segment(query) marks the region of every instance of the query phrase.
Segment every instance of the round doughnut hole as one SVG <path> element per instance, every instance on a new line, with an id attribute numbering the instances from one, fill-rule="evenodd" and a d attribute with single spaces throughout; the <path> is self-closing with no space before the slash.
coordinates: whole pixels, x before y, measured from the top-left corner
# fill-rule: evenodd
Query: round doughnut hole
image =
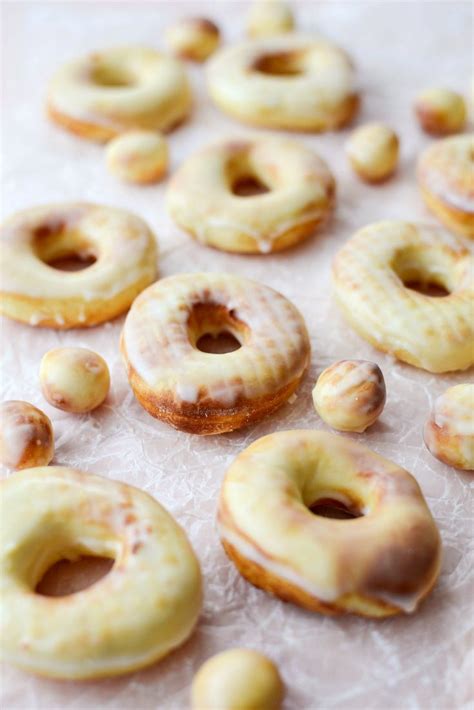
<path id="1" fill-rule="evenodd" d="M 255 61 L 252 67 L 253 71 L 268 75 L 277 76 L 285 76 L 290 77 L 299 75 L 303 73 L 303 69 L 302 62 L 303 56 L 301 52 L 293 51 L 263 54 Z"/>
<path id="2" fill-rule="evenodd" d="M 56 220 L 39 226 L 35 229 L 33 237 L 33 245 L 37 256 L 44 263 L 57 270 L 69 272 L 81 271 L 93 265 L 98 260 L 87 240 L 75 231 L 70 229 L 64 221 Z"/>
<path id="3" fill-rule="evenodd" d="M 129 87 L 135 84 L 133 77 L 124 70 L 123 67 L 119 67 L 112 65 L 100 63 L 97 63 L 93 68 L 90 75 L 90 81 L 94 84 L 103 88 L 117 89 Z"/>
<path id="4" fill-rule="evenodd" d="M 309 510 L 316 516 L 334 519 L 347 520 L 362 517 L 362 513 L 354 507 L 355 508 L 349 508 L 343 503 L 341 501 L 329 498 L 317 500 L 313 505 L 309 506 Z"/>
<path id="5" fill-rule="evenodd" d="M 71 253 L 71 254 L 45 262 L 51 267 L 57 270 L 71 272 L 81 271 L 93 265 L 97 260 L 95 256 L 91 255 L 82 255 L 78 253 Z"/>
<path id="6" fill-rule="evenodd" d="M 252 175 L 248 175 L 246 176 L 241 176 L 234 181 L 231 188 L 233 194 L 240 197 L 246 197 L 264 194 L 269 192 L 270 188 L 261 181 L 258 176 Z"/>
<path id="7" fill-rule="evenodd" d="M 235 316 L 234 312 L 219 304 L 207 303 L 199 303 L 194 306 L 188 320 L 188 331 L 191 343 L 202 352 L 213 354 L 226 354 L 237 350 L 242 346 L 247 326 Z"/>
<path id="8" fill-rule="evenodd" d="M 443 257 L 433 250 L 429 257 L 422 259 L 419 254 L 409 247 L 401 251 L 396 257 L 392 264 L 392 268 L 403 284 L 408 289 L 430 297 L 445 297 L 450 295 L 453 285 L 452 286 L 450 275 Z"/>
<path id="9" fill-rule="evenodd" d="M 73 594 L 89 587 L 107 575 L 114 563 L 114 559 L 98 556 L 82 556 L 75 560 L 61 559 L 48 569 L 36 587 L 35 592 L 40 595 L 50 597 L 60 597 Z"/>

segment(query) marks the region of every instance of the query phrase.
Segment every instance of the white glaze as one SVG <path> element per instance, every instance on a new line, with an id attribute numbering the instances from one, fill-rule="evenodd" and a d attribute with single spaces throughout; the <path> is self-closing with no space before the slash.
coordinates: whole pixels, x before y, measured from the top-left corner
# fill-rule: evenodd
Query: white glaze
<path id="1" fill-rule="evenodd" d="M 0 238 L 0 267 L 2 274 L 2 291 L 14 297 L 34 299 L 44 304 L 42 310 L 36 310 L 34 302 L 31 306 L 32 311 L 27 320 L 32 325 L 38 325 L 41 321 L 53 318 L 59 327 L 64 325 L 65 318 L 61 308 L 63 303 L 65 309 L 72 298 L 82 302 L 107 301 L 114 298 L 137 283 L 151 283 L 155 273 L 155 239 L 147 226 L 140 218 L 123 210 L 84 203 L 65 203 L 34 208 L 13 215 L 3 225 Z M 67 272 L 52 268 L 42 261 L 35 252 L 35 233 L 44 228 L 51 229 L 52 235 L 57 224 L 64 225 L 66 233 L 70 232 L 69 241 L 73 252 L 77 244 L 77 233 L 81 234 L 90 245 L 90 250 L 97 255 L 97 261 L 91 266 L 81 271 Z M 83 307 L 79 312 L 79 323 L 87 320 Z"/>
<path id="2" fill-rule="evenodd" d="M 151 389 L 158 393 L 166 392 L 173 382 L 173 395 L 179 400 L 193 404 L 199 401 L 213 400 L 225 407 L 231 407 L 240 396 L 249 400 L 271 394 L 301 375 L 307 364 L 306 357 L 302 356 L 309 346 L 304 321 L 295 307 L 280 294 L 258 283 L 226 274 L 207 273 L 203 274 L 183 274 L 160 281 L 137 299 L 125 322 L 122 339 L 124 353 L 129 364 Z M 223 305 L 248 327 L 247 334 L 240 349 L 222 355 L 203 353 L 193 346 L 189 339 L 187 322 L 194 304 L 207 302 Z"/>

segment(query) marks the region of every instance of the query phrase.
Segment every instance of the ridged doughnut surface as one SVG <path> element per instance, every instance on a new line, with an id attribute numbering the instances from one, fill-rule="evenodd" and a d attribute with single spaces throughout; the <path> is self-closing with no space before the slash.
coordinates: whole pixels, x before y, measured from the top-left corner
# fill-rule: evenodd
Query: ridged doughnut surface
<path id="1" fill-rule="evenodd" d="M 158 660 L 185 641 L 192 631 L 201 608 L 201 580 L 198 562 L 183 530 L 160 504 L 144 492 L 116 481 L 59 466 L 24 470 L 1 482 L 0 571 L 0 596 L 2 648 L 6 660 L 26 670 L 51 677 L 85 679 L 125 673 Z M 107 575 L 86 589 L 63 597 L 48 597 L 35 593 L 36 586 L 46 571 L 60 559 L 75 559 L 81 555 L 115 558 L 115 563 Z"/>
<path id="2" fill-rule="evenodd" d="M 288 399 L 297 387 L 308 365 L 310 353 L 310 343 L 303 318 L 295 306 L 279 293 L 268 287 L 247 279 L 221 273 L 193 273 L 171 276 L 156 283 L 137 298 L 126 319 L 121 340 L 121 347 L 130 383 L 138 400 L 150 414 L 182 430 L 200 434 L 210 434 L 230 431 L 254 422 L 276 409 Z M 231 333 L 241 345 L 239 349 L 221 354 L 202 352 L 197 346 L 199 339 L 205 334 L 216 335 L 224 331 Z"/>
<path id="3" fill-rule="evenodd" d="M 156 244 L 154 235 L 145 223 L 137 216 L 124 210 L 87 203 L 63 203 L 32 208 L 14 214 L 3 224 L 0 234 L 0 269 L 2 274 L 0 310 L 6 316 L 34 326 L 44 326 L 59 329 L 93 326 L 116 317 L 128 308 L 136 295 L 154 280 L 156 272 Z M 87 263 L 88 258 L 95 263 L 75 272 L 53 268 L 53 263 L 72 256 Z"/>
<path id="4" fill-rule="evenodd" d="M 416 480 L 404 469 L 348 438 L 313 430 L 295 430 L 275 433 L 257 440 L 237 457 L 225 476 L 220 496 L 218 516 L 221 538 L 224 548 L 243 576 L 256 586 L 281 598 L 314 611 L 331 614 L 349 612 L 371 617 L 381 617 L 414 611 L 433 586 L 438 575 L 440 563 L 440 541 L 439 534 Z M 360 516 L 352 519 L 332 519 L 313 514 L 311 508 L 328 501 L 338 502 Z"/>
<path id="5" fill-rule="evenodd" d="M 419 160 L 417 175 L 422 195 L 427 205 L 437 218 L 451 230 L 459 234 L 474 239 L 474 134 L 466 134 L 436 141 L 433 145 L 426 149 Z"/>
<path id="6" fill-rule="evenodd" d="M 153 49 L 142 47 L 122 47 L 95 52 L 66 64 L 58 70 L 49 85 L 47 106 L 50 117 L 65 128 L 87 139 L 105 141 L 128 129 L 139 128 L 153 130 L 168 130 L 185 118 L 191 108 L 191 90 L 184 70 L 180 62 Z"/>
<path id="7" fill-rule="evenodd" d="M 401 360 L 432 372 L 445 372 L 470 368 L 474 360 L 474 326 L 473 317 L 474 279 L 474 259 L 465 245 L 454 237 L 437 228 L 397 221 L 386 221 L 369 225 L 355 234 L 337 254 L 333 267 L 333 278 L 335 297 L 346 318 L 358 333 L 378 349 L 391 353 Z M 424 285 L 435 285 L 446 289 L 448 295 L 437 297 L 421 293 L 406 286 L 415 282 Z"/>
<path id="8" fill-rule="evenodd" d="M 474 384 L 467 383 L 454 386 L 449 388 L 435 400 L 433 408 L 424 428 L 424 438 L 426 446 L 435 457 L 449 465 L 463 470 L 474 471 Z"/>
<path id="9" fill-rule="evenodd" d="M 325 162 L 302 144 L 292 140 L 273 137 L 223 141 L 200 150 L 186 161 L 172 178 L 167 197 L 168 208 L 176 223 L 201 242 L 226 251 L 246 253 L 266 253 L 278 251 L 300 242 L 314 232 L 315 228 L 327 219 L 334 206 L 336 185 L 333 177 Z M 241 194 L 252 181 L 263 190 L 264 194 Z"/>
<path id="10" fill-rule="evenodd" d="M 274 37 L 253 40 L 223 48 L 210 61 L 207 74 L 209 91 L 212 99 L 224 111 L 239 120 L 260 126 L 293 130 L 316 131 L 330 130 L 343 126 L 351 120 L 358 107 L 358 94 L 354 87 L 353 68 L 350 60 L 343 51 L 331 43 L 316 37 L 290 33 Z"/>

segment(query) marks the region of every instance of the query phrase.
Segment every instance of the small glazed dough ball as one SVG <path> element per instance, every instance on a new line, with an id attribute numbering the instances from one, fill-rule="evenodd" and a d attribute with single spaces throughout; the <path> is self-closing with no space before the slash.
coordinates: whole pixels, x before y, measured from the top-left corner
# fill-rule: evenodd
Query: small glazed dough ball
<path id="1" fill-rule="evenodd" d="M 381 123 L 371 123 L 361 126 L 353 131 L 347 143 L 346 150 L 351 164 L 356 173 L 364 180 L 368 182 L 379 182 L 389 177 L 395 170 L 397 166 L 399 153 L 399 141 L 395 132 L 389 127 Z"/>
<path id="2" fill-rule="evenodd" d="M 260 0 L 251 7 L 247 20 L 247 32 L 252 37 L 265 37 L 293 31 L 294 26 L 294 18 L 291 10 L 287 4 L 278 0 Z"/>
<path id="3" fill-rule="evenodd" d="M 147 184 L 159 181 L 166 173 L 168 166 L 168 145 L 163 135 L 152 131 L 142 130 L 132 130 L 124 133 L 111 140 L 108 144 L 106 150 L 106 162 L 108 171 L 125 181 L 141 184 Z"/>
<path id="4" fill-rule="evenodd" d="M 433 408 L 424 428 L 424 440 L 427 447 L 434 456 L 444 463 L 463 470 L 474 470 L 474 384 L 461 384 L 448 389 L 436 399 Z"/>
<path id="5" fill-rule="evenodd" d="M 100 355 L 88 349 L 77 347 L 65 347 L 51 350 L 43 356 L 40 367 L 40 378 L 43 395 L 50 404 L 64 411 L 75 413 L 85 413 L 97 408 L 106 398 L 110 384 L 109 370 L 105 361 Z"/>
<path id="6" fill-rule="evenodd" d="M 323 371 L 319 377 L 312 393 L 315 408 L 320 417 L 332 428 L 342 431 L 362 432 L 377 420 L 383 409 L 386 397 L 386 390 L 383 375 L 379 367 L 374 363 L 362 360 L 343 360 L 335 363 Z"/>
<path id="7" fill-rule="evenodd" d="M 216 655 L 203 664 L 194 678 L 192 686 L 192 710 L 278 710 L 281 706 L 284 693 L 284 687 L 277 668 L 267 657 L 255 651 L 246 649 L 232 649 Z"/>
<path id="8" fill-rule="evenodd" d="M 28 402 L 11 400 L 3 402 L 0 406 L 0 460 L 2 464 L 11 469 L 21 469 L 48 465 L 54 456 L 54 436 L 51 421 L 43 412 Z"/>
<path id="9" fill-rule="evenodd" d="M 434 88 L 422 92 L 418 97 L 415 104 L 415 111 L 419 122 L 422 129 L 429 134 L 436 135 L 447 135 L 461 132 L 465 124 L 467 113 L 465 101 L 462 96 L 457 93 L 450 90 L 439 88 Z"/>
<path id="10" fill-rule="evenodd" d="M 220 33 L 218 27 L 210 20 L 203 18 L 186 18 L 171 27 L 167 29 L 165 38 L 169 50 L 175 55 L 181 58 L 199 62 L 206 60 L 217 48 L 220 42 Z"/>

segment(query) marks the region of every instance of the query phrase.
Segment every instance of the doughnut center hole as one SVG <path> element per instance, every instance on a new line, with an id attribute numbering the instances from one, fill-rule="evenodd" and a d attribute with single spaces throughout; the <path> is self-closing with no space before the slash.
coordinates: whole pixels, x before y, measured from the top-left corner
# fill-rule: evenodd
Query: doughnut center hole
<path id="1" fill-rule="evenodd" d="M 213 303 L 199 303 L 194 305 L 188 320 L 188 332 L 191 343 L 201 352 L 213 354 L 226 354 L 240 349 L 244 340 L 247 326 L 237 318 L 234 312 L 222 305 Z"/>
<path id="2" fill-rule="evenodd" d="M 436 298 L 449 296 L 454 286 L 452 279 L 449 260 L 435 249 L 427 248 L 424 252 L 417 251 L 413 248 L 408 247 L 401 250 L 395 257 L 392 263 L 393 270 L 403 284 L 405 288 L 423 295 Z"/>
<path id="3" fill-rule="evenodd" d="M 50 567 L 45 573 L 35 588 L 35 592 L 40 595 L 50 597 L 60 597 L 73 594 L 89 587 L 107 575 L 114 564 L 114 560 L 110 558 L 97 556 L 81 556 L 75 560 L 61 559 Z"/>
<path id="4" fill-rule="evenodd" d="M 450 295 L 450 292 L 443 286 L 439 284 L 427 282 L 419 281 L 413 281 L 404 281 L 404 286 L 408 289 L 422 294 L 427 296 L 434 297 L 444 297 Z"/>
<path id="5" fill-rule="evenodd" d="M 289 77 L 303 74 L 302 57 L 301 52 L 293 51 L 287 52 L 280 52 L 264 54 L 257 58 L 252 66 L 252 70 L 263 74 L 275 76 L 285 76 Z"/>
<path id="6" fill-rule="evenodd" d="M 71 272 L 81 271 L 93 265 L 97 260 L 95 256 L 91 255 L 84 255 L 76 253 L 72 253 L 72 254 L 53 259 L 45 263 L 52 268 L 62 271 Z"/>
<path id="7" fill-rule="evenodd" d="M 315 515 L 321 517 L 343 520 L 354 519 L 362 516 L 362 514 L 355 506 L 350 508 L 339 500 L 329 498 L 325 498 L 316 501 L 313 505 L 309 506 L 309 510 Z"/>
<path id="8" fill-rule="evenodd" d="M 223 354 L 237 350 L 241 347 L 241 343 L 229 331 L 223 331 L 215 335 L 208 333 L 201 336 L 198 340 L 196 344 L 197 349 L 204 353 Z"/>
<path id="9" fill-rule="evenodd" d="M 40 260 L 47 265 L 59 271 L 74 272 L 87 269 L 97 261 L 97 257 L 88 241 L 78 232 L 69 228 L 66 223 L 60 220 L 52 220 L 51 222 L 41 225 L 34 230 L 33 237 L 33 249 Z"/>
<path id="10" fill-rule="evenodd" d="M 135 84 L 134 78 L 123 69 L 116 66 L 104 64 L 97 64 L 92 70 L 90 77 L 92 83 L 100 87 L 113 89 L 130 87 Z"/>
<path id="11" fill-rule="evenodd" d="M 245 176 L 240 176 L 232 183 L 231 188 L 232 193 L 237 196 L 242 197 L 254 196 L 264 194 L 270 192 L 270 188 L 256 175 L 243 175 Z"/>

